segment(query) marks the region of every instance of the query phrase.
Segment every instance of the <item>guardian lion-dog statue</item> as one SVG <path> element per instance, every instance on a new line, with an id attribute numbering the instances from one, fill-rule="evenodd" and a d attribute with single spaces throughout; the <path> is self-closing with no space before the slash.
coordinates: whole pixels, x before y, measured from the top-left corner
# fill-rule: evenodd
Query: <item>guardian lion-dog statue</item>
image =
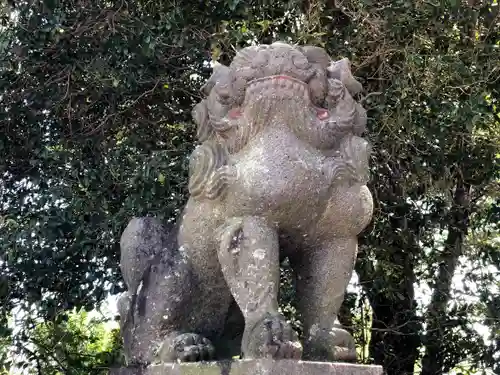
<path id="1" fill-rule="evenodd" d="M 361 84 L 352 76 L 348 59 L 333 61 L 321 47 L 297 46 L 278 43 L 242 48 L 229 66 L 216 65 L 211 77 L 201 90 L 205 98 L 192 110 L 200 143 L 190 156 L 189 187 L 190 197 L 177 223 L 169 228 L 153 218 L 133 218 L 121 237 L 121 269 L 128 291 L 118 300 L 126 357 L 129 365 L 146 366 L 150 363 L 220 359 L 240 355 L 244 358 L 300 359 L 322 361 L 353 361 L 356 356 L 354 341 L 351 335 L 339 326 L 337 316 L 354 267 L 357 251 L 357 236 L 371 222 L 373 207 L 372 195 L 366 185 L 369 177 L 368 162 L 370 147 L 362 137 L 367 121 L 366 111 L 353 97 L 362 90 Z M 299 311 L 304 329 L 304 339 L 300 342 L 297 334 L 279 311 L 280 260 L 289 259 L 295 275 Z"/>

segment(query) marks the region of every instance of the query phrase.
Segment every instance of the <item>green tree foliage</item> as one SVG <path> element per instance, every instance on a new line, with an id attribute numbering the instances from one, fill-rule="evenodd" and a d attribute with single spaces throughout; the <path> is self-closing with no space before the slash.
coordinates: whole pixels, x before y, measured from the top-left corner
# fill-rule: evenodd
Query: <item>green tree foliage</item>
<path id="1" fill-rule="evenodd" d="M 28 342 L 23 342 L 24 348 L 22 353 L 17 352 L 24 357 L 22 361 L 17 361 L 17 369 L 26 368 L 29 375 L 64 375 L 71 374 L 80 375 L 105 375 L 109 373 L 109 368 L 121 361 L 119 330 L 106 327 L 106 321 L 91 316 L 83 310 L 79 312 L 75 310 L 65 316 L 64 320 L 58 323 L 50 322 L 43 322 L 35 325 Z"/>
<path id="2" fill-rule="evenodd" d="M 478 219 L 477 205 L 494 185 L 498 186 L 498 112 L 492 103 L 498 103 L 498 22 L 492 25 L 490 12 L 498 13 L 498 8 L 484 2 L 473 6 L 456 4 L 436 5 L 430 2 L 344 2 L 336 16 L 344 18 L 346 25 L 331 48 L 352 56 L 359 76 L 366 77 L 367 92 L 381 92 L 379 96 L 368 97 L 375 154 L 372 189 L 376 192 L 376 217 L 363 239 L 363 250 L 356 269 L 373 308 L 374 318 L 370 352 L 375 360 L 398 373 L 411 373 L 420 356 L 420 346 L 425 344 L 425 354 L 422 360 L 422 371 L 428 375 L 451 370 L 456 363 L 471 358 L 485 366 L 481 339 L 470 328 L 472 307 L 468 301 L 452 301 L 451 281 L 461 260 L 476 260 L 467 253 L 465 247 L 466 238 Z M 415 297 L 415 287 L 423 283 L 429 284 L 433 297 L 427 306 L 419 305 Z M 461 343 L 459 350 L 444 347 L 457 341 Z"/>
<path id="3" fill-rule="evenodd" d="M 282 40 L 323 45 L 334 58 L 348 57 L 368 94 L 360 98 L 368 110 L 370 139 L 374 146 L 371 187 L 376 205 L 373 223 L 363 234 L 356 268 L 360 289 L 346 301 L 342 318 L 359 339 L 363 361 L 383 364 L 388 374 L 441 374 L 465 363 L 469 370 L 492 368 L 499 372 L 500 248 L 498 240 L 500 215 L 500 110 L 500 21 L 498 1 L 359 0 L 259 1 L 152 2 L 48 0 L 16 2 L 13 17 L 6 12 L 0 28 L 0 206 L 0 315 L 3 327 L 14 307 L 33 312 L 48 324 L 64 324 L 61 312 L 82 307 L 91 311 L 110 294 L 118 293 L 122 287 L 118 267 L 118 239 L 130 216 L 151 215 L 173 220 L 186 199 L 186 158 L 194 144 L 190 110 L 199 97 L 198 88 L 210 72 L 209 59 L 228 63 L 237 48 L 250 44 Z M 283 294 L 284 311 L 293 318 L 293 295 Z M 477 323 L 486 327 L 487 335 L 477 334 Z"/>
<path id="4" fill-rule="evenodd" d="M 8 372 L 10 368 L 9 350 L 10 348 L 11 342 L 10 337 L 3 337 L 0 341 L 0 375 L 8 375 Z"/>

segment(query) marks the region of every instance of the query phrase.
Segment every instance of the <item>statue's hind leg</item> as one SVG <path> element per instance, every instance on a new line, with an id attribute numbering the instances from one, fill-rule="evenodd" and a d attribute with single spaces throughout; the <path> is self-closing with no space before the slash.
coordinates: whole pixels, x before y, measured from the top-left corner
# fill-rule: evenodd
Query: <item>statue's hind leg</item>
<path id="1" fill-rule="evenodd" d="M 293 266 L 296 271 L 298 304 L 304 327 L 304 359 L 324 361 L 351 361 L 356 359 L 356 352 L 353 338 L 348 332 L 340 327 L 337 322 L 337 316 L 344 298 L 344 294 L 351 277 L 357 251 L 357 240 L 354 236 L 350 238 L 332 238 L 328 241 L 318 243 L 310 247 L 298 258 L 294 260 Z"/>
<path id="2" fill-rule="evenodd" d="M 190 307 L 191 301 L 196 298 L 196 289 L 193 289 L 193 275 L 190 263 L 185 253 L 177 247 L 177 228 L 167 228 L 154 218 L 134 218 L 127 226 L 121 238 L 121 267 L 124 280 L 128 288 L 127 294 L 119 300 L 119 310 L 121 317 L 121 327 L 127 361 L 129 365 L 147 365 L 156 361 L 172 361 L 176 360 L 191 361 L 214 358 L 214 349 L 210 341 L 192 330 Z"/>
<path id="3" fill-rule="evenodd" d="M 211 340 L 215 347 L 217 359 L 227 358 L 228 352 L 225 348 L 227 337 L 223 337 L 230 306 L 234 300 L 226 282 L 217 256 L 218 242 L 216 238 L 216 230 L 224 220 L 218 217 L 217 212 L 220 211 L 219 202 L 210 200 L 198 201 L 191 199 L 186 206 L 183 212 L 178 239 L 180 248 L 184 250 L 190 262 L 192 275 L 190 292 L 192 296 L 186 315 L 186 321 L 189 325 L 190 332 L 195 332 Z"/>

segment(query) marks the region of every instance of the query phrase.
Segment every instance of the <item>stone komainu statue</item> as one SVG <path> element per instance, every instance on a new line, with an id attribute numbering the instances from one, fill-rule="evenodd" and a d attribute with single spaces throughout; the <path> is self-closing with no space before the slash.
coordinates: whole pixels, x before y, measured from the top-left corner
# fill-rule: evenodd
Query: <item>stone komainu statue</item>
<path id="1" fill-rule="evenodd" d="M 190 198 L 177 225 L 168 229 L 153 218 L 133 218 L 121 237 L 121 268 L 128 291 L 119 301 L 123 339 L 129 365 L 145 365 L 156 362 L 195 361 L 230 357 L 241 354 L 245 358 L 299 358 L 324 361 L 353 360 L 356 356 L 353 338 L 337 324 L 337 315 L 353 270 L 357 251 L 357 235 L 370 223 L 373 208 L 372 197 L 367 187 L 369 146 L 361 136 L 365 130 L 366 112 L 352 97 L 362 89 L 351 74 L 348 60 L 332 61 L 322 48 L 275 43 L 245 48 L 239 51 L 229 66 L 216 65 L 211 77 L 201 90 L 205 97 L 193 110 L 200 145 L 191 154 L 189 184 Z M 288 257 L 295 273 L 298 302 L 305 336 L 302 342 L 278 310 L 279 266 L 283 257 Z"/>

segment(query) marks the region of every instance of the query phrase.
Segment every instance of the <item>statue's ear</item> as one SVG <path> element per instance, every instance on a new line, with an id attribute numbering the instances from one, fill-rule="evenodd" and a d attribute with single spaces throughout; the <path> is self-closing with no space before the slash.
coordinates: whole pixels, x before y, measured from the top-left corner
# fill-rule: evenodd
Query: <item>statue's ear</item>
<path id="1" fill-rule="evenodd" d="M 302 46 L 298 48 L 301 53 L 305 55 L 309 62 L 313 64 L 319 64 L 323 69 L 327 69 L 331 62 L 331 58 L 323 48 L 315 46 Z"/>
<path id="2" fill-rule="evenodd" d="M 218 63 L 213 67 L 213 72 L 212 74 L 205 84 L 201 87 L 200 91 L 203 95 L 208 96 L 215 85 L 219 81 L 223 80 L 228 79 L 230 72 L 229 67 Z"/>
<path id="3" fill-rule="evenodd" d="M 200 89 L 201 94 L 205 96 L 208 96 L 211 90 L 215 84 L 215 83 L 210 81 L 210 77 L 209 79 Z"/>
<path id="4" fill-rule="evenodd" d="M 192 111 L 192 116 L 197 126 L 197 137 L 200 142 L 204 142 L 212 136 L 213 130 L 210 124 L 209 119 L 208 111 L 206 103 L 206 100 L 203 100 L 195 106 Z"/>
<path id="5" fill-rule="evenodd" d="M 352 74 L 350 66 L 350 62 L 346 57 L 338 61 L 331 62 L 330 66 L 327 69 L 328 77 L 340 80 L 344 85 L 352 96 L 353 96 L 362 91 L 362 86 L 360 82 L 356 80 Z"/>

